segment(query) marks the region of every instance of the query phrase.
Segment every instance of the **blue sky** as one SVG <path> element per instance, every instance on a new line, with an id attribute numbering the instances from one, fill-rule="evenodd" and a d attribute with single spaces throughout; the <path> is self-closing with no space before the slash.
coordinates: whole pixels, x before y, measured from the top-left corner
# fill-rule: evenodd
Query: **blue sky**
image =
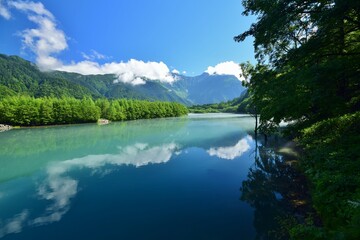
<path id="1" fill-rule="evenodd" d="M 250 60 L 254 62 L 252 39 L 242 43 L 233 42 L 233 37 L 248 28 L 256 18 L 241 16 L 242 8 L 240 0 L 130 0 L 63 0 L 59 1 L 47 0 L 29 2 L 5 0 L 0 0 L 0 53 L 20 56 L 37 63 L 41 66 L 63 70 L 84 69 L 89 66 L 85 64 L 79 66 L 76 64 L 87 62 L 106 71 L 120 66 L 113 64 L 103 68 L 101 64 L 127 62 L 133 59 L 142 62 L 133 62 L 138 66 L 149 61 L 153 62 L 155 67 L 164 67 L 155 63 L 164 63 L 170 71 L 175 69 L 181 72 L 186 71 L 187 75 L 201 74 L 211 66 L 215 66 L 220 63 L 230 61 L 238 63 Z M 47 41 L 57 40 L 41 49 L 38 44 L 42 37 Z M 44 30 L 47 21 L 53 25 Z M 99 73 L 95 69 L 92 73 Z M 66 68 L 67 64 L 72 67 Z M 40 29 L 40 33 L 35 31 Z"/>

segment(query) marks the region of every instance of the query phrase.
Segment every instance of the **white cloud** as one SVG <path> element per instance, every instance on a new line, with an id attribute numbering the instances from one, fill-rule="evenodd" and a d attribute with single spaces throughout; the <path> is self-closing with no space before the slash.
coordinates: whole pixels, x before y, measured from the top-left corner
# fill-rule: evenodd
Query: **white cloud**
<path id="1" fill-rule="evenodd" d="M 9 1 L 9 6 L 13 7 L 19 10 L 26 12 L 26 13 L 31 12 L 36 14 L 37 15 L 43 16 L 51 19 L 54 20 L 54 17 L 52 13 L 47 10 L 41 2 L 22 1 L 11 1 L 10 3 Z"/>
<path id="2" fill-rule="evenodd" d="M 42 3 L 18 1 L 8 3 L 10 6 L 27 14 L 29 20 L 37 24 L 37 28 L 24 30 L 21 34 L 23 41 L 24 47 L 29 49 L 36 54 L 36 64 L 43 70 L 58 70 L 83 74 L 113 74 L 117 75 L 117 81 L 128 83 L 135 85 L 141 84 L 145 84 L 144 79 L 151 80 L 159 80 L 165 82 L 172 82 L 176 80 L 171 75 L 168 66 L 162 62 L 145 62 L 132 59 L 127 62 L 113 62 L 100 65 L 100 64 L 94 61 L 108 59 L 106 56 L 92 49 L 89 54 L 81 53 L 85 60 L 77 63 L 65 64 L 55 57 L 54 55 L 63 51 L 68 47 L 65 33 L 57 27 L 55 18 L 52 13 L 47 10 Z"/>
<path id="3" fill-rule="evenodd" d="M 73 62 L 69 64 L 65 64 L 55 56 L 57 54 L 68 48 L 66 37 L 65 33 L 57 27 L 56 20 L 53 14 L 45 8 L 43 4 L 38 2 L 24 1 L 13 1 L 8 3 L 9 6 L 25 13 L 30 21 L 36 24 L 36 27 L 32 29 L 24 29 L 21 33 L 24 48 L 30 49 L 36 56 L 36 62 L 41 70 L 56 70 L 79 73 L 84 75 L 93 74 L 114 74 L 118 77 L 114 82 L 122 82 L 129 83 L 134 85 L 145 84 L 145 80 L 157 80 L 170 83 L 178 80 L 172 76 L 170 71 L 166 64 L 162 62 L 148 62 L 132 59 L 126 62 L 113 62 L 100 64 L 94 60 L 104 60 L 109 58 L 93 49 L 88 53 L 81 53 L 85 61 Z M 6 9 L 2 7 L 0 0 L 0 9 Z"/>
<path id="4" fill-rule="evenodd" d="M 83 52 L 81 54 L 84 59 L 87 60 L 93 60 L 93 57 L 92 56 L 87 54 Z"/>
<path id="5" fill-rule="evenodd" d="M 251 139 L 247 138 L 243 138 L 245 139 L 241 139 L 236 145 L 228 147 L 211 148 L 206 152 L 211 156 L 216 156 L 223 159 L 232 160 L 236 158 L 237 157 L 239 157 L 244 153 L 250 149 L 250 146 L 248 142 Z"/>
<path id="6" fill-rule="evenodd" d="M 110 58 L 100 53 L 95 50 L 92 49 L 89 54 L 87 54 L 83 52 L 81 54 L 83 58 L 90 61 L 91 59 L 91 61 L 96 60 L 103 60 L 108 59 Z"/>
<path id="7" fill-rule="evenodd" d="M 4 5 L 5 5 L 2 0 L 0 0 L 0 16 L 1 16 L 8 20 L 11 18 L 11 15 L 9 11 Z"/>
<path id="8" fill-rule="evenodd" d="M 25 29 L 21 34 L 23 41 L 24 47 L 29 49 L 36 54 L 36 62 L 39 67 L 43 70 L 49 70 L 54 69 L 62 65 L 61 61 L 54 57 L 53 55 L 59 53 L 64 50 L 68 47 L 65 35 L 63 31 L 57 28 L 56 21 L 52 13 L 47 10 L 42 3 L 29 2 L 19 1 L 13 1 L 9 2 L 9 6 L 24 12 L 27 16 L 29 20 L 37 25 L 37 28 L 29 29 Z"/>
<path id="9" fill-rule="evenodd" d="M 105 74 L 103 73 L 105 72 L 101 71 L 101 67 L 97 62 L 87 61 L 83 61 L 76 63 L 74 62 L 69 65 L 63 65 L 57 68 L 56 70 L 64 71 L 69 72 L 74 72 L 86 75 L 87 74 L 93 75 L 100 74 Z"/>
<path id="10" fill-rule="evenodd" d="M 173 69 L 172 72 L 172 73 L 176 74 L 180 74 L 180 73 L 177 69 Z"/>
<path id="11" fill-rule="evenodd" d="M 64 65 L 60 67 L 56 68 L 56 70 L 64 71 L 69 72 L 74 72 L 82 74 L 115 74 L 118 78 L 115 82 L 122 82 L 129 83 L 134 85 L 141 84 L 145 83 L 144 79 L 151 80 L 159 80 L 165 82 L 172 82 L 176 80 L 170 73 L 170 71 L 166 64 L 162 62 L 146 62 L 132 59 L 127 62 L 116 62 L 106 63 L 101 65 L 95 62 L 91 61 L 84 61 L 68 65 Z"/>
<path id="12" fill-rule="evenodd" d="M 214 68 L 213 66 L 209 66 L 205 72 L 211 75 L 232 75 L 236 76 L 239 80 L 243 81 L 244 79 L 242 76 L 242 71 L 240 65 L 232 61 L 227 61 L 217 64 Z"/>

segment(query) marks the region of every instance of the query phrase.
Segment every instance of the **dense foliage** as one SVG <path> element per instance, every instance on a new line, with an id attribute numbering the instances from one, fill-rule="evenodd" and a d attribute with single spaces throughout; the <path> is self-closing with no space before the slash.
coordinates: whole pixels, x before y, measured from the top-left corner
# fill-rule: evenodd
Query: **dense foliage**
<path id="1" fill-rule="evenodd" d="M 301 141 L 306 150 L 307 155 L 303 163 L 309 177 L 314 184 L 313 199 L 316 208 L 320 216 L 323 220 L 324 225 L 330 232 L 328 238 L 337 239 L 341 237 L 345 239 L 358 239 L 360 235 L 360 175 L 359 171 L 360 167 L 360 154 L 358 145 L 360 141 L 360 112 L 353 114 L 348 114 L 343 116 L 322 121 L 317 123 L 310 127 L 303 130 Z"/>
<path id="2" fill-rule="evenodd" d="M 85 87 L 79 84 L 68 81 L 66 79 L 50 75 L 50 74 L 42 72 L 33 64 L 19 57 L 13 56 L 7 56 L 0 53 L 0 99 L 8 96 L 12 96 L 16 94 L 19 94 L 37 97 L 60 97 L 64 96 L 69 97 L 81 98 L 89 96 L 94 97 L 99 97 L 102 96 L 92 92 Z"/>
<path id="3" fill-rule="evenodd" d="M 3 98 L 0 102 L 0 122 L 11 125 L 28 126 L 78 123 L 95 122 L 101 117 L 114 121 L 169 117 L 181 116 L 187 113 L 187 108 L 179 103 L 161 102 L 153 102 L 137 100 L 129 100 L 123 99 L 117 100 L 99 99 L 94 101 L 90 98 L 77 99 L 68 97 L 56 98 L 47 97 L 43 98 L 37 98 L 26 96 L 15 96 Z"/>
<path id="4" fill-rule="evenodd" d="M 276 1 L 243 1 L 246 14 L 258 14 L 258 21 L 252 25 L 250 29 L 234 38 L 240 42 L 250 35 L 255 37 L 255 49 L 258 62 L 257 66 L 250 70 L 251 80 L 249 87 L 254 96 L 254 102 L 261 116 L 261 121 L 264 126 L 269 122 L 278 123 L 283 120 L 292 121 L 309 126 L 313 123 L 327 118 L 358 111 L 360 106 L 360 73 L 359 69 L 360 57 L 360 26 L 359 22 L 360 4 L 356 1 L 339 0 L 311 1 L 286 0 Z"/>
<path id="5" fill-rule="evenodd" d="M 254 37 L 254 46 L 258 64 L 253 67 L 247 67 L 245 72 L 251 77 L 248 84 L 252 106 L 260 116 L 260 130 L 272 129 L 282 121 L 292 121 L 292 134 L 297 136 L 306 149 L 306 155 L 303 159 L 302 165 L 311 182 L 314 205 L 323 221 L 324 229 L 319 229 L 309 226 L 295 228 L 292 232 L 292 237 L 298 239 L 315 238 L 324 239 L 360 239 L 360 222 L 359 169 L 359 153 L 358 139 L 360 100 L 360 2 L 344 0 L 313 0 L 307 1 L 295 0 L 262 1 L 242 0 L 245 15 L 253 14 L 257 15 L 257 21 L 251 25 L 250 29 L 235 37 L 235 41 L 242 41 L 250 36 Z"/>

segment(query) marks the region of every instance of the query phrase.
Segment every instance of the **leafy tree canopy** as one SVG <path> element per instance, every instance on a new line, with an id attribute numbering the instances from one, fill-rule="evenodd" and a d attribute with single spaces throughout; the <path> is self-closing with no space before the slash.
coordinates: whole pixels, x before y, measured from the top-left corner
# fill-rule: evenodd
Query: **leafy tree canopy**
<path id="1" fill-rule="evenodd" d="M 235 37 L 235 41 L 241 41 L 250 36 L 255 37 L 254 44 L 258 64 L 248 73 L 251 75 L 250 92 L 254 93 L 254 103 L 257 107 L 263 124 L 270 122 L 278 123 L 282 120 L 308 124 L 327 118 L 358 111 L 360 104 L 360 90 L 359 86 L 360 70 L 359 66 L 360 60 L 360 1 L 334 0 L 312 0 L 308 1 L 292 0 L 262 1 L 244 0 L 243 4 L 245 8 L 244 15 L 257 14 L 257 22 L 251 25 L 250 29 Z"/>

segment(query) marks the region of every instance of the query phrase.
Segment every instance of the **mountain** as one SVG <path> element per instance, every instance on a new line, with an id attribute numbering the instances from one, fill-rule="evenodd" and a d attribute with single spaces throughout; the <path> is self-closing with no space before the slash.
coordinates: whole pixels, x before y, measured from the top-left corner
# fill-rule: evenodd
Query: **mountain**
<path id="1" fill-rule="evenodd" d="M 102 97 L 89 89 L 79 84 L 73 83 L 65 79 L 56 77 L 40 71 L 34 64 L 19 57 L 15 56 L 8 56 L 0 54 L 0 98 L 8 95 L 23 94 L 37 97 L 52 96 L 58 97 L 65 96 L 71 96 L 77 98 L 81 98 L 85 96 L 98 97 Z"/>
<path id="2" fill-rule="evenodd" d="M 193 104 L 209 104 L 214 103 L 225 102 L 233 99 L 240 96 L 240 95 L 246 88 L 242 86 L 241 82 L 233 75 L 211 75 L 204 73 L 198 76 L 192 77 L 187 77 L 179 75 L 175 76 L 180 79 L 172 84 L 167 84 L 168 87 L 174 91 L 179 95 L 187 99 Z"/>
<path id="3" fill-rule="evenodd" d="M 219 112 L 238 113 L 251 113 L 251 109 L 248 109 L 249 93 L 246 89 L 240 96 L 229 101 L 217 103 L 199 105 L 195 105 L 191 106 L 188 108 L 190 112 L 195 113 L 215 113 Z"/>
<path id="4" fill-rule="evenodd" d="M 58 97 L 65 96 L 71 96 L 77 98 L 81 98 L 85 96 L 96 98 L 106 97 L 107 98 L 126 98 L 167 101 L 172 101 L 182 103 L 187 105 L 213 103 L 217 103 L 230 100 L 239 96 L 245 89 L 240 82 L 235 76 L 227 75 L 210 75 L 206 73 L 199 76 L 191 77 L 175 74 L 172 76 L 178 80 L 170 84 L 166 83 L 144 79 L 145 84 L 139 85 L 133 85 L 115 81 L 117 77 L 111 74 L 99 75 L 83 75 L 75 73 L 62 72 L 58 71 L 48 72 L 41 72 L 36 65 L 17 56 L 7 56 L 0 53 L 0 98 L 6 96 L 20 94 L 24 94 L 37 97 L 52 96 Z"/>
<path id="5" fill-rule="evenodd" d="M 217 103 L 231 100 L 239 96 L 245 89 L 237 78 L 231 75 L 210 75 L 206 73 L 199 76 L 191 77 L 175 74 L 172 76 L 178 80 L 172 83 L 165 83 L 158 81 L 148 81 L 145 79 L 146 84 L 138 85 L 133 85 L 120 82 L 113 83 L 117 76 L 111 74 L 103 75 L 82 75 L 75 73 L 59 72 L 57 71 L 50 73 L 52 76 L 67 79 L 74 83 L 81 84 L 97 94 L 99 94 L 108 98 L 131 98 L 168 101 L 176 101 L 187 105 Z"/>
<path id="6" fill-rule="evenodd" d="M 146 81 L 146 84 L 138 85 L 134 85 L 128 84 L 121 82 L 113 82 L 117 79 L 115 75 L 110 74 L 100 75 L 80 75 L 82 74 L 63 72 L 56 71 L 49 74 L 55 77 L 66 79 L 72 83 L 79 84 L 87 88 L 96 94 L 110 99 L 115 98 L 130 98 L 155 101 L 156 100 L 177 102 L 182 103 L 187 105 L 192 104 L 187 99 L 179 96 L 170 89 L 166 87 L 159 81 Z"/>

